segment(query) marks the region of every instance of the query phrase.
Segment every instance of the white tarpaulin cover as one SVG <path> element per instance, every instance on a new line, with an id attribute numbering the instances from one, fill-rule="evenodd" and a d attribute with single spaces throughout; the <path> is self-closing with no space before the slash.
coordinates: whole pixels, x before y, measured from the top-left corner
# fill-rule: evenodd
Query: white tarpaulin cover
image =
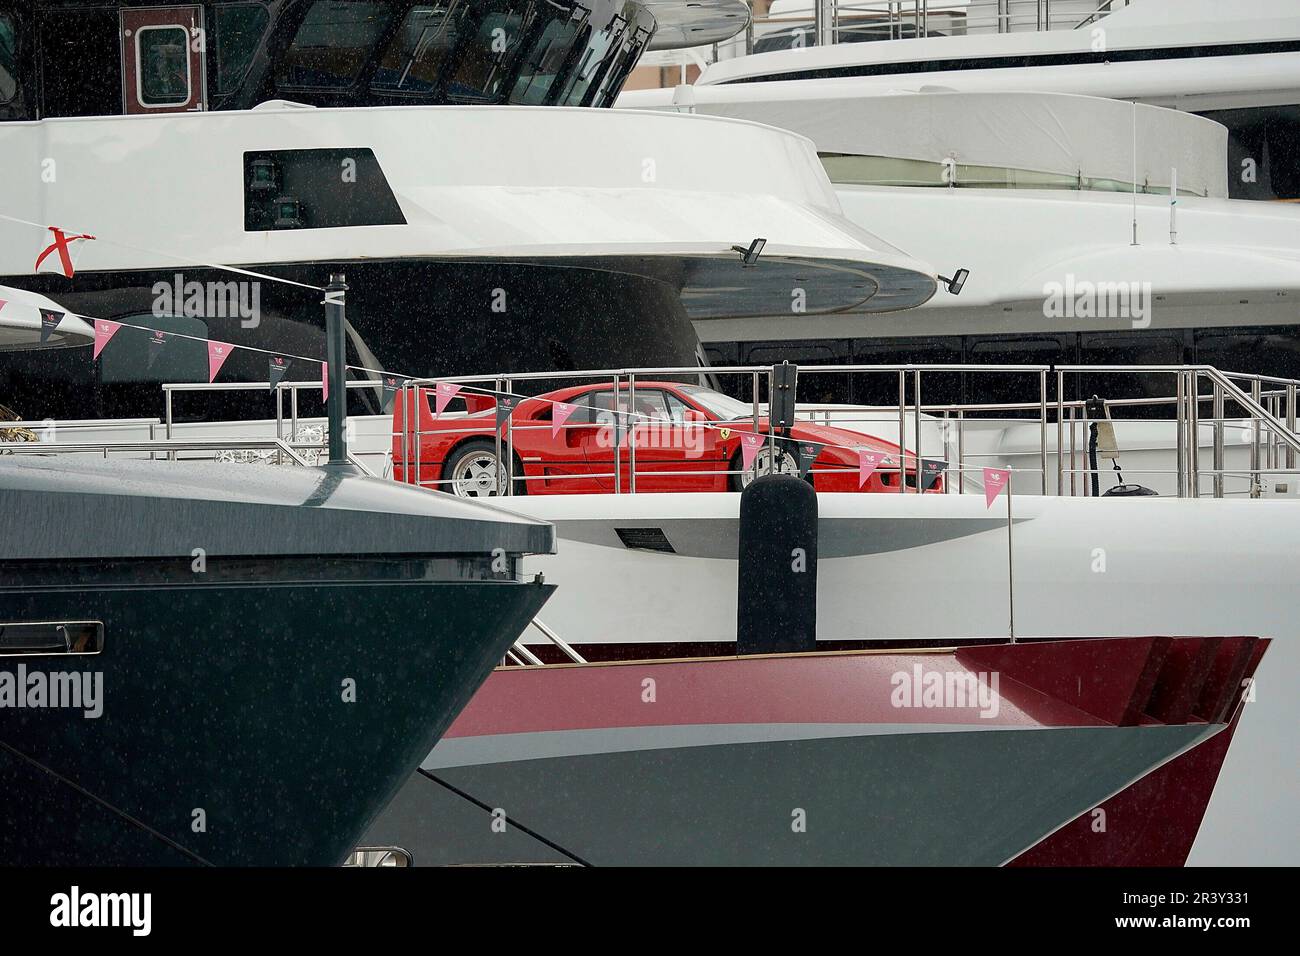
<path id="1" fill-rule="evenodd" d="M 1059 175 L 1133 182 L 1135 132 L 1137 183 L 1166 188 L 1176 167 L 1178 190 L 1210 197 L 1227 197 L 1227 130 L 1220 123 L 1174 110 L 1086 96 L 1053 93 L 924 91 L 828 96 L 825 90 L 808 91 L 806 83 L 788 82 L 694 87 L 696 113 L 754 120 L 803 134 L 813 140 L 819 152 L 885 157 L 941 163 L 950 158 L 962 165 L 1005 167 Z M 619 105 L 640 105 L 633 99 Z"/>

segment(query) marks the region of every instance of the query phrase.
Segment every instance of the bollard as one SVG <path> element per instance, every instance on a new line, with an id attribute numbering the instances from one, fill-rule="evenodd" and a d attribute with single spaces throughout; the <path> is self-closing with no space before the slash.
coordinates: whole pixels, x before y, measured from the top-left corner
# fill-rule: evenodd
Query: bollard
<path id="1" fill-rule="evenodd" d="M 757 478 L 741 493 L 737 598 L 737 654 L 785 653 L 809 651 L 816 649 L 818 503 L 816 493 L 808 482 L 792 475 L 768 475 Z"/>

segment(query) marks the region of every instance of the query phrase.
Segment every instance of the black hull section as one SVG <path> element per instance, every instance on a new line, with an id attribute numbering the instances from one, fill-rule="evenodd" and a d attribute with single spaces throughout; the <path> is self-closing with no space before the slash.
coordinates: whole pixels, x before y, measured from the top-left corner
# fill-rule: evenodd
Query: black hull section
<path id="1" fill-rule="evenodd" d="M 256 270 L 315 285 L 334 271 L 347 275 L 348 363 L 408 375 L 463 375 L 492 370 L 538 372 L 633 366 L 695 367 L 699 342 L 674 283 L 573 265 L 402 259 L 259 266 Z M 162 382 L 207 382 L 206 344 L 176 337 L 151 364 L 148 332 L 123 327 L 95 363 L 91 346 L 0 352 L 0 401 L 28 420 L 149 417 L 161 414 Z M 77 274 L 71 282 L 58 275 L 0 277 L 1 283 L 47 294 L 78 314 L 311 358 L 325 357 L 324 314 L 317 294 L 298 287 L 261 281 L 257 325 L 248 328 L 237 314 L 155 319 L 157 282 L 173 288 L 178 272 L 186 282 L 227 282 L 231 275 L 195 267 L 175 270 Z M 177 421 L 217 421 L 275 417 L 273 400 L 263 390 L 189 393 L 176 401 Z M 221 382 L 267 382 L 267 356 L 237 349 L 221 369 Z M 379 414 L 383 395 L 355 388 L 349 392 L 350 414 Z M 320 373 L 316 363 L 292 362 L 288 380 L 316 381 Z M 302 415 L 324 415 L 317 391 L 302 392 Z M 170 310 L 174 297 L 167 296 L 161 310 Z"/>
<path id="2" fill-rule="evenodd" d="M 554 588 L 502 581 L 85 588 L 76 592 L 0 592 L 0 620 L 103 621 L 104 649 L 99 655 L 24 655 L 0 658 L 0 672 L 102 673 L 103 715 L 88 719 L 80 709 L 0 708 L 0 865 L 335 865 L 340 863 L 460 711 Z M 346 680 L 355 681 L 355 702 L 344 702 Z M 206 826 L 195 833 L 199 810 Z"/>

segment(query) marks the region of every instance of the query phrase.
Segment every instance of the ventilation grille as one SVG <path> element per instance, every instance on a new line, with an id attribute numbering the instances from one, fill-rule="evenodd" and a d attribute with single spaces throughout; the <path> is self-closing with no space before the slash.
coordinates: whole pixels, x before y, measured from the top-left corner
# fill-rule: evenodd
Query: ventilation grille
<path id="1" fill-rule="evenodd" d="M 654 551 L 669 553 L 677 553 L 661 528 L 653 527 L 651 528 L 616 528 L 616 533 L 627 549 Z"/>

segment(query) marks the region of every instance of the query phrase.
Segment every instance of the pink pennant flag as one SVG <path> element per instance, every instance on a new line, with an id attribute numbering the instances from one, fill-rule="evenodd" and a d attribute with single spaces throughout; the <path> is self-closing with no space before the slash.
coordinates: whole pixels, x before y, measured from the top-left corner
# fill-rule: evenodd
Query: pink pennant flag
<path id="1" fill-rule="evenodd" d="M 986 466 L 983 470 L 983 477 L 986 499 L 986 507 L 991 507 L 994 501 L 1003 490 L 1007 488 L 1011 472 L 1007 469 L 990 468 Z"/>
<path id="2" fill-rule="evenodd" d="M 556 402 L 553 407 L 552 420 L 552 435 L 553 439 L 558 436 L 563 426 L 576 410 L 577 406 L 575 403 L 560 402 Z"/>
<path id="3" fill-rule="evenodd" d="M 462 386 L 453 383 L 439 382 L 435 388 L 435 417 L 439 416 L 445 409 L 449 403 L 461 390 Z"/>
<path id="4" fill-rule="evenodd" d="M 0 300 L 0 311 L 4 311 L 3 310 L 8 301 L 4 300 Z"/>
<path id="5" fill-rule="evenodd" d="M 207 345 L 209 364 L 209 382 L 212 383 L 230 354 L 231 346 L 226 343 L 215 341 L 209 341 Z"/>
<path id="6" fill-rule="evenodd" d="M 761 434 L 742 434 L 741 439 L 742 461 L 742 469 L 748 471 L 752 466 L 759 450 L 763 445 L 765 436 Z"/>
<path id="7" fill-rule="evenodd" d="M 881 464 L 885 462 L 887 457 L 884 453 L 863 448 L 858 448 L 859 464 L 859 488 L 863 487 L 871 476 Z"/>
<path id="8" fill-rule="evenodd" d="M 121 327 L 120 323 L 107 320 L 95 320 L 95 336 L 92 360 L 97 359 L 104 348 L 115 335 Z"/>
<path id="9" fill-rule="evenodd" d="M 327 362 L 321 362 L 322 380 L 322 391 L 323 401 L 328 401 L 329 393 L 329 367 Z"/>

